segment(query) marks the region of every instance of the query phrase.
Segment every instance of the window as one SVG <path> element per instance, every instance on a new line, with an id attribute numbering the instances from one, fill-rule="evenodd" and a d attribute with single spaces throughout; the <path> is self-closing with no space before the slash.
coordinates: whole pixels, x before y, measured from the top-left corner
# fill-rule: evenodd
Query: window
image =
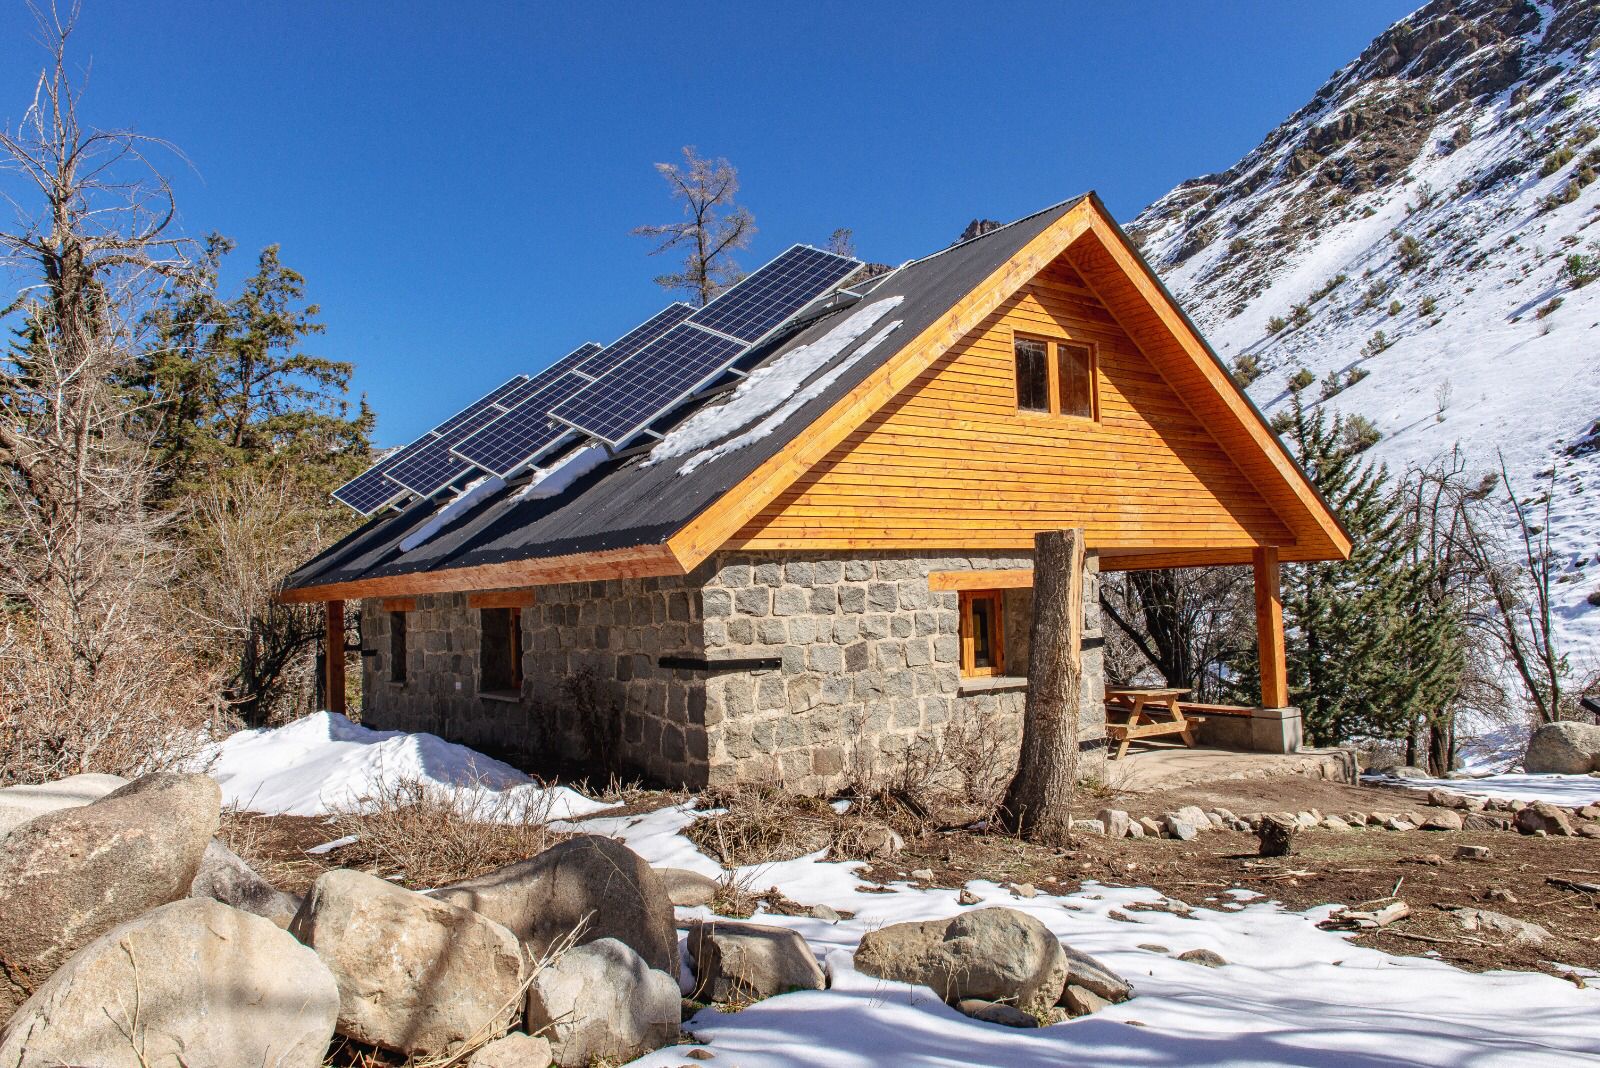
<path id="1" fill-rule="evenodd" d="M 1084 418 L 1094 418 L 1094 354 L 1091 346 L 1061 341 L 1057 344 L 1058 358 L 1059 414 Z"/>
<path id="2" fill-rule="evenodd" d="M 963 591 L 960 600 L 961 671 L 964 676 L 991 676 L 1004 674 L 1004 643 L 1002 615 L 1002 599 L 1000 591 Z"/>
<path id="3" fill-rule="evenodd" d="M 480 693 L 520 694 L 523 683 L 520 626 L 520 609 L 516 607 L 503 608 L 485 608 L 480 610 L 481 647 L 480 652 Z"/>
<path id="4" fill-rule="evenodd" d="M 1048 348 L 1045 342 L 1030 338 L 1019 337 L 1015 339 L 1016 381 L 1017 405 L 1020 410 L 1046 412 L 1050 410 L 1048 379 Z"/>
<path id="5" fill-rule="evenodd" d="M 389 615 L 389 635 L 390 679 L 396 683 L 405 683 L 407 675 L 407 614 L 402 611 L 391 611 Z"/>
<path id="6" fill-rule="evenodd" d="M 1097 418 L 1095 349 L 1089 344 L 1016 335 L 1014 339 L 1017 408 L 1022 411 L 1091 419 Z"/>

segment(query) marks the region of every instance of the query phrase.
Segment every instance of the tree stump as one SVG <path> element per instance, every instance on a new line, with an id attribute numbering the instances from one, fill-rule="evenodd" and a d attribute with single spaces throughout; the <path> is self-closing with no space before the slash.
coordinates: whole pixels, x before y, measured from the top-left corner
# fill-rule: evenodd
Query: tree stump
<path id="1" fill-rule="evenodd" d="M 1257 833 L 1259 842 L 1258 855 L 1264 857 L 1277 857 L 1286 856 L 1292 853 L 1293 838 L 1299 827 L 1297 820 L 1270 814 L 1263 814 Z"/>

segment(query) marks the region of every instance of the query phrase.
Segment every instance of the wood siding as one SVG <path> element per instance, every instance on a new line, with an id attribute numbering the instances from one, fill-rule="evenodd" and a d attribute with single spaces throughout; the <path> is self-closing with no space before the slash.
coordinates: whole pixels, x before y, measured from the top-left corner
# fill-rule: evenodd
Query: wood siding
<path id="1" fill-rule="evenodd" d="M 1038 530 L 1083 526 L 1090 547 L 1098 550 L 1211 549 L 1290 543 L 1295 538 L 1248 478 L 1063 256 L 1010 298 L 738 531 L 729 546 L 754 549 L 950 548 L 1030 548 Z M 1014 333 L 1091 342 L 1098 351 L 1099 421 L 1016 411 L 1012 340 Z"/>

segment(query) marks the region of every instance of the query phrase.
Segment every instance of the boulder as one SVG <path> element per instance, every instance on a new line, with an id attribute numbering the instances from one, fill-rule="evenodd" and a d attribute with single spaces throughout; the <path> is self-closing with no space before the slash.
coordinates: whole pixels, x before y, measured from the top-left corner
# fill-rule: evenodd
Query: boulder
<path id="1" fill-rule="evenodd" d="M 1040 1014 L 1055 1005 L 1066 982 L 1067 958 L 1054 935 L 1037 919 L 1006 907 L 990 907 L 963 913 L 953 918 L 890 925 L 863 935 L 855 955 L 855 968 L 871 976 L 931 986 L 947 1003 L 969 998 L 1013 1003 L 1026 1012 Z"/>
<path id="2" fill-rule="evenodd" d="M 1584 774 L 1600 768 L 1600 726 L 1571 721 L 1543 725 L 1533 732 L 1523 762 L 1525 771 L 1534 774 Z"/>
<path id="3" fill-rule="evenodd" d="M 208 899 L 187 899 L 164 905 L 107 931 L 71 956 L 16 1012 L 0 1037 L 0 1066 L 7 1068 L 56 1068 L 61 1065 L 92 1065 L 96 1068 L 316 1068 L 323 1063 L 339 1010 L 339 993 L 333 977 L 316 954 L 269 921 Z"/>
<path id="4" fill-rule="evenodd" d="M 1127 1000 L 1133 996 L 1133 988 L 1129 983 L 1095 958 L 1064 944 L 1062 948 L 1066 959 L 1067 969 L 1066 984 L 1089 990 L 1110 1003 L 1119 1003 Z"/>
<path id="5" fill-rule="evenodd" d="M 1426 817 L 1419 827 L 1422 831 L 1458 831 L 1463 829 L 1463 818 L 1460 813 L 1447 809 L 1439 809 L 1427 813 Z"/>
<path id="6" fill-rule="evenodd" d="M 1211 825 L 1204 810 L 1194 805 L 1188 805 L 1182 807 L 1170 814 L 1199 829 L 1207 829 Z"/>
<path id="7" fill-rule="evenodd" d="M 16 827 L 0 847 L 0 943 L 0 1022 L 6 1018 L 73 953 L 119 924 L 186 896 L 220 820 L 220 789 L 209 776 L 160 773 L 146 776 L 116 789 L 90 804 L 49 812 Z"/>
<path id="8" fill-rule="evenodd" d="M 528 860 L 507 865 L 481 877 L 431 892 L 436 899 L 478 912 L 513 931 L 536 960 L 582 923 L 577 945 L 609 937 L 617 939 L 637 951 L 649 966 L 675 976 L 678 971 L 678 948 L 673 905 L 663 878 L 635 853 L 616 839 L 582 834 L 561 843 Z"/>
<path id="9" fill-rule="evenodd" d="M 290 932 L 313 949 L 331 971 L 339 985 L 339 1033 L 408 1056 L 425 1057 L 452 1052 L 470 1039 L 507 1030 L 514 1016 L 523 973 L 520 946 L 510 930 L 482 915 L 408 890 L 362 872 L 340 869 L 320 876 L 291 924 Z"/>
<path id="10" fill-rule="evenodd" d="M 1107 808 L 1099 811 L 1098 817 L 1104 825 L 1106 835 L 1113 839 L 1120 839 L 1128 836 L 1132 821 L 1128 812 L 1121 810 Z"/>
<path id="11" fill-rule="evenodd" d="M 1542 831 L 1551 836 L 1572 836 L 1574 832 L 1569 816 L 1565 811 L 1547 802 L 1538 802 L 1518 811 L 1513 822 L 1517 830 L 1524 834 L 1531 834 Z"/>
<path id="12" fill-rule="evenodd" d="M 208 898 L 270 920 L 280 927 L 287 928 L 302 903 L 299 897 L 279 891 L 218 840 L 214 839 L 207 846 L 198 872 L 189 889 L 188 896 L 192 898 Z"/>
<path id="13" fill-rule="evenodd" d="M 963 999 L 956 1004 L 956 1009 L 968 1017 L 986 1022 L 1020 1028 L 1035 1028 L 1039 1026 L 1038 1018 L 1009 1004 L 979 999 Z"/>
<path id="14" fill-rule="evenodd" d="M 489 1042 L 473 1054 L 467 1061 L 467 1068 L 548 1068 L 552 1063 L 552 1052 L 548 1040 L 542 1037 L 533 1037 L 521 1032 L 515 1032 Z"/>
<path id="15" fill-rule="evenodd" d="M 740 922 L 714 920 L 689 924 L 687 943 L 696 983 L 692 997 L 699 1001 L 725 1002 L 757 1000 L 796 990 L 824 990 L 825 978 L 805 940 L 796 932 L 787 928 Z"/>
<path id="16" fill-rule="evenodd" d="M 84 773 L 46 783 L 0 788 L 0 838 L 16 827 L 38 816 L 63 809 L 87 805 L 126 784 L 128 780 L 119 775 Z"/>
<path id="17" fill-rule="evenodd" d="M 672 905 L 676 907 L 695 907 L 707 905 L 717 893 L 719 885 L 716 880 L 697 872 L 678 868 L 656 868 L 656 873 L 660 878 Z"/>
<path id="18" fill-rule="evenodd" d="M 681 1019 L 681 1000 L 677 980 L 649 966 L 641 956 L 622 941 L 607 937 L 567 950 L 535 975 L 529 987 L 526 1008 L 526 1028 L 549 1036 L 555 1063 L 566 1068 L 586 1068 L 594 1062 L 621 1063 L 677 1041 Z"/>

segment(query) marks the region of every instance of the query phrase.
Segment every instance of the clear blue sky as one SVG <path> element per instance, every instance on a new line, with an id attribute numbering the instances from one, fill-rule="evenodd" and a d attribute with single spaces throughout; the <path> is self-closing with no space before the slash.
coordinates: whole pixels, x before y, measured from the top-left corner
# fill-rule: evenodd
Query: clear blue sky
<path id="1" fill-rule="evenodd" d="M 182 2 L 86 0 L 76 54 L 93 65 L 84 115 L 98 126 L 130 125 L 178 144 L 193 164 L 175 175 L 187 232 L 221 231 L 239 241 L 235 279 L 264 244 L 281 243 L 285 261 L 303 273 L 329 327 L 311 351 L 357 363 L 356 386 L 379 412 L 378 443 L 405 442 L 515 372 L 536 370 L 586 339 L 609 341 L 666 302 L 650 279 L 666 267 L 629 228 L 674 217 L 654 164 L 688 144 L 734 161 L 761 232 L 743 262 L 753 267 L 794 241 L 824 242 L 835 227 L 852 226 L 862 256 L 893 263 L 945 246 L 975 216 L 1010 219 L 1093 187 L 1123 221 L 1182 179 L 1230 165 L 1376 35 L 1421 0 L 1017 3 L 632 3 Z M 21 0 L 0 1 L 0 118 L 14 123 L 26 105 L 42 58 Z"/>

